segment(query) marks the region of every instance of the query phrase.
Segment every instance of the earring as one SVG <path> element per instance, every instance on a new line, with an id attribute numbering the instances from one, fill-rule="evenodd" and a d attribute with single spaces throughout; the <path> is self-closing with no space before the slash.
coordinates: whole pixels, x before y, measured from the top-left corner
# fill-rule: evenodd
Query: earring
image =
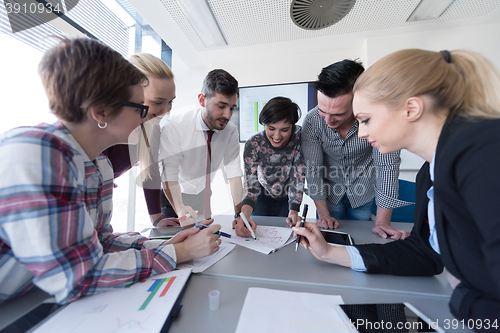
<path id="1" fill-rule="evenodd" d="M 103 129 L 107 127 L 107 122 L 105 122 L 104 125 L 102 125 L 99 123 L 98 122 L 98 127 L 101 129 Z"/>

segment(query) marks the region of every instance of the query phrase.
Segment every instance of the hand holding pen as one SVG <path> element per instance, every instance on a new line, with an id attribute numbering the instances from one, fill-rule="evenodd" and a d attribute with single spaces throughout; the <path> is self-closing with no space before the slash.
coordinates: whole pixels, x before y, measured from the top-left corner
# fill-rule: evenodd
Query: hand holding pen
<path id="1" fill-rule="evenodd" d="M 216 231 L 218 232 L 214 232 L 217 234 L 224 237 L 231 238 L 231 235 L 221 231 Z M 202 230 L 207 228 L 207 226 L 201 223 L 195 223 L 194 226 L 196 228 L 200 228 Z"/>
<path id="2" fill-rule="evenodd" d="M 287 216 L 286 222 L 288 225 L 288 226 L 292 227 L 299 223 L 301 219 L 298 212 L 299 211 L 291 210 L 289 212 L 288 218 Z"/>
<path id="3" fill-rule="evenodd" d="M 240 213 L 235 215 L 235 219 L 233 221 L 232 226 L 234 230 L 235 228 L 236 235 L 242 237 L 246 237 L 250 236 L 254 239 L 256 239 L 254 229 L 256 229 L 257 225 L 256 224 L 253 220 L 246 218 L 246 215 L 242 212 Z"/>
<path id="4" fill-rule="evenodd" d="M 300 223 L 300 227 L 303 227 L 305 221 L 307 216 L 308 209 L 308 205 L 306 204 L 304 204 L 304 209 L 302 219 Z M 301 237 L 301 235 L 298 235 L 297 237 L 297 241 L 295 249 L 296 252 L 300 243 Z"/>

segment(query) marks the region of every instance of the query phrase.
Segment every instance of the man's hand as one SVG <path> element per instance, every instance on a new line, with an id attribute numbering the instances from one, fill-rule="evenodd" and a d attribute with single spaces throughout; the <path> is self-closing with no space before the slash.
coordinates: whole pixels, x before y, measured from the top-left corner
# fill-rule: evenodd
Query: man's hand
<path id="1" fill-rule="evenodd" d="M 320 215 L 316 223 L 317 224 L 319 228 L 328 229 L 337 229 L 339 226 L 339 222 L 334 218 L 328 215 L 329 216 L 322 216 Z"/>
<path id="2" fill-rule="evenodd" d="M 373 232 L 379 235 L 383 238 L 391 238 L 395 240 L 404 239 L 410 235 L 409 231 L 396 228 L 390 225 L 389 221 L 389 225 L 385 224 L 378 224 L 373 228 L 372 229 Z"/>

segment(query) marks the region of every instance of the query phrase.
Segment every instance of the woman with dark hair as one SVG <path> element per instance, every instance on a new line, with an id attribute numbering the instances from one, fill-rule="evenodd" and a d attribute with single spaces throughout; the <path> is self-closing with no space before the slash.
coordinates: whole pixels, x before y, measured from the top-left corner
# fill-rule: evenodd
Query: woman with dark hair
<path id="1" fill-rule="evenodd" d="M 267 102 L 259 115 L 259 123 L 265 126 L 265 130 L 251 137 L 245 144 L 244 155 L 245 172 L 246 176 L 245 193 L 242 203 L 242 212 L 247 218 L 252 214 L 258 216 L 279 216 L 286 217 L 287 224 L 296 223 L 300 220 L 298 213 L 302 200 L 305 177 L 304 161 L 301 149 L 301 127 L 296 124 L 300 117 L 300 110 L 297 104 L 285 97 L 275 97 Z"/>

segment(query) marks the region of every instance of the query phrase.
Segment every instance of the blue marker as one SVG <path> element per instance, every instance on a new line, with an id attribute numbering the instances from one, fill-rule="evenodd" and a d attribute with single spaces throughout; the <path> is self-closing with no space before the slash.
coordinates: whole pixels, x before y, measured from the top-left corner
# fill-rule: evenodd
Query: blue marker
<path id="1" fill-rule="evenodd" d="M 221 236 L 228 237 L 226 238 L 231 238 L 231 235 L 224 232 L 219 231 L 215 232 L 215 233 Z M 194 227 L 202 229 L 206 229 L 208 227 L 200 223 L 196 223 L 195 222 Z"/>

